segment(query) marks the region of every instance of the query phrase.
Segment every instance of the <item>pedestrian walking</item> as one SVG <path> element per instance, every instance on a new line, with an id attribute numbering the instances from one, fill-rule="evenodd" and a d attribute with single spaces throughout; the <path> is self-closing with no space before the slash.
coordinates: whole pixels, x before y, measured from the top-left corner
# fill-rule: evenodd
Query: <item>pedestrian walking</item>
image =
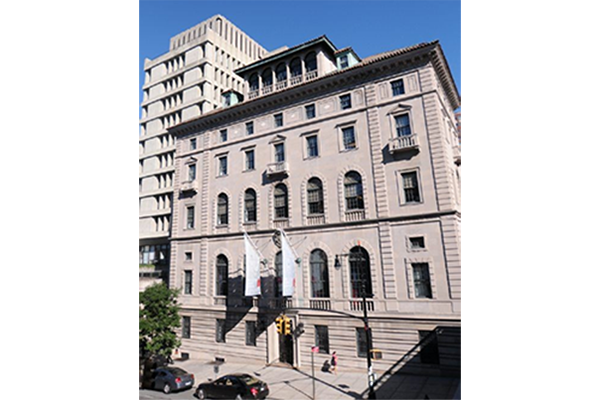
<path id="1" fill-rule="evenodd" d="M 337 371 L 338 357 L 335 351 L 332 353 L 331 364 L 331 371 L 335 374 L 337 374 Z"/>

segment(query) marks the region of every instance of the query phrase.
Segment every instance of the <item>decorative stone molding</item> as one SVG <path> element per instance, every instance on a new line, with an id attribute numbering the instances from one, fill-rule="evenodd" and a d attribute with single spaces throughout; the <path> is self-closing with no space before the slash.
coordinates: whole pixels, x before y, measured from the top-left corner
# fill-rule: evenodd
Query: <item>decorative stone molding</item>
<path id="1" fill-rule="evenodd" d="M 341 170 L 338 176 L 338 200 L 340 216 L 339 215 L 340 221 L 347 221 L 346 214 L 345 194 L 344 187 L 344 179 L 346 174 L 351 171 L 355 171 L 359 173 L 361 177 L 363 194 L 363 201 L 364 205 L 365 219 L 369 219 L 371 216 L 370 205 L 370 201 L 368 193 L 368 188 L 366 180 L 366 174 L 364 170 L 356 165 L 349 165 Z"/>
<path id="2" fill-rule="evenodd" d="M 313 178 L 317 178 L 321 181 L 322 185 L 323 197 L 323 224 L 327 223 L 329 219 L 328 194 L 326 180 L 323 175 L 317 172 L 311 172 L 310 174 L 306 175 L 301 184 L 301 199 L 302 225 L 308 225 L 308 202 L 307 189 L 308 181 Z"/>

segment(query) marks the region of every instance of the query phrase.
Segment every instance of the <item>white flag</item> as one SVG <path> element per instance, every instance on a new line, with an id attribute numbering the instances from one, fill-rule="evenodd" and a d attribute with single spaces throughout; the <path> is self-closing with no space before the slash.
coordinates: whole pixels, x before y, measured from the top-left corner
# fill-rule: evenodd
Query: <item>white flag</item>
<path id="1" fill-rule="evenodd" d="M 282 265 L 283 279 L 283 285 L 282 296 L 293 296 L 295 284 L 295 256 L 292 248 L 285 233 L 281 230 Z"/>
<path id="2" fill-rule="evenodd" d="M 260 256 L 256 248 L 253 244 L 249 236 L 244 232 L 245 252 L 245 296 L 255 296 L 261 294 L 260 281 L 261 281 L 260 272 Z"/>

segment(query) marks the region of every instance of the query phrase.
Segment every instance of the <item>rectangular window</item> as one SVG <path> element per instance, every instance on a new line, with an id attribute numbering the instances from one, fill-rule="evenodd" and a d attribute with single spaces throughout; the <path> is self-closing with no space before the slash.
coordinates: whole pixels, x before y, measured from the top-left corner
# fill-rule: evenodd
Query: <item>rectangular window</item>
<path id="1" fill-rule="evenodd" d="M 225 327 L 226 320 L 218 319 L 216 321 L 216 342 L 220 343 L 224 343 L 226 342 L 226 338 Z"/>
<path id="2" fill-rule="evenodd" d="M 341 110 L 343 110 L 350 109 L 352 106 L 351 102 L 351 98 L 350 94 L 346 94 L 339 97 L 340 101 L 340 106 Z"/>
<path id="3" fill-rule="evenodd" d="M 192 164 L 188 166 L 188 180 L 190 181 L 194 181 L 196 178 L 196 164 Z"/>
<path id="4" fill-rule="evenodd" d="M 227 129 L 225 129 L 220 131 L 220 141 L 222 142 L 226 142 L 227 140 Z"/>
<path id="5" fill-rule="evenodd" d="M 410 124 L 409 115 L 407 114 L 402 114 L 404 115 L 396 116 L 395 118 L 397 134 L 398 137 L 405 136 L 409 136 L 412 134 Z"/>
<path id="6" fill-rule="evenodd" d="M 192 252 L 185 252 L 185 261 L 192 261 Z"/>
<path id="7" fill-rule="evenodd" d="M 429 271 L 429 267 L 428 263 L 414 263 L 412 264 L 415 293 L 415 298 L 432 298 L 432 294 Z"/>
<path id="8" fill-rule="evenodd" d="M 254 150 L 248 150 L 245 152 L 246 160 L 245 165 L 247 171 L 256 169 L 255 168 L 255 165 Z"/>
<path id="9" fill-rule="evenodd" d="M 404 84 L 402 79 L 391 82 L 392 92 L 393 96 L 397 96 L 400 95 L 405 94 Z"/>
<path id="10" fill-rule="evenodd" d="M 249 346 L 256 346 L 256 322 L 254 321 L 247 321 L 246 324 L 246 345 Z"/>
<path id="11" fill-rule="evenodd" d="M 285 160 L 285 154 L 284 143 L 279 143 L 274 145 L 275 153 L 275 162 L 284 162 Z"/>
<path id="12" fill-rule="evenodd" d="M 275 128 L 276 127 L 282 127 L 283 125 L 283 116 L 280 112 L 280 114 L 279 114 L 274 115 Z"/>
<path id="13" fill-rule="evenodd" d="M 413 237 L 409 238 L 411 249 L 416 250 L 421 249 L 425 249 L 425 246 L 424 237 L 420 236 L 421 237 Z"/>
<path id="14" fill-rule="evenodd" d="M 356 328 L 356 338 L 357 356 L 361 358 L 366 358 L 368 353 L 367 341 L 367 337 L 365 329 L 362 327 L 360 328 Z"/>
<path id="15" fill-rule="evenodd" d="M 410 172 L 408 173 L 402 173 L 402 181 L 404 193 L 404 197 L 405 203 L 416 203 L 421 201 L 420 196 L 417 177 L 417 172 Z"/>
<path id="16" fill-rule="evenodd" d="M 319 353 L 324 354 L 329 354 L 329 347 L 328 326 L 323 326 L 315 325 L 315 346 L 319 346 Z"/>
<path id="17" fill-rule="evenodd" d="M 246 123 L 246 134 L 248 135 L 252 135 L 254 132 L 254 125 L 252 121 Z"/>
<path id="18" fill-rule="evenodd" d="M 431 337 L 422 344 L 419 352 L 421 363 L 426 364 L 434 364 L 438 365 L 440 363 L 439 356 L 439 349 L 438 342 L 437 333 L 433 331 L 418 331 L 419 335 L 419 340 L 420 342 L 427 338 L 427 336 L 431 334 Z"/>
<path id="19" fill-rule="evenodd" d="M 187 209 L 187 219 L 186 228 L 189 229 L 193 229 L 195 224 L 195 207 L 193 206 L 188 206 Z"/>
<path id="20" fill-rule="evenodd" d="M 192 294 L 192 271 L 191 271 L 187 270 L 189 271 L 184 271 L 184 294 Z"/>
<path id="21" fill-rule="evenodd" d="M 219 157 L 219 176 L 223 176 L 227 175 L 227 156 L 221 156 L 223 157 Z"/>
<path id="22" fill-rule="evenodd" d="M 310 136 L 306 137 L 307 153 L 307 158 L 316 157 L 319 155 L 318 150 L 318 146 L 317 135 L 312 135 L 314 136 Z"/>
<path id="23" fill-rule="evenodd" d="M 347 68 L 349 64 L 348 63 L 348 56 L 346 55 L 344 55 L 340 57 L 340 65 L 341 69 Z"/>
<path id="24" fill-rule="evenodd" d="M 346 150 L 348 150 L 356 148 L 355 132 L 354 127 L 348 127 L 342 129 L 343 143 L 345 151 Z"/>
<path id="25" fill-rule="evenodd" d="M 183 316 L 182 319 L 182 338 L 190 338 L 191 336 L 191 318 L 188 316 Z"/>
<path id="26" fill-rule="evenodd" d="M 314 104 L 310 104 L 310 105 L 305 106 L 306 119 L 310 119 L 315 118 L 316 115 L 315 110 L 315 106 Z"/>
<path id="27" fill-rule="evenodd" d="M 190 150 L 195 150 L 197 145 L 197 141 L 196 138 L 192 138 L 194 139 L 190 139 Z"/>

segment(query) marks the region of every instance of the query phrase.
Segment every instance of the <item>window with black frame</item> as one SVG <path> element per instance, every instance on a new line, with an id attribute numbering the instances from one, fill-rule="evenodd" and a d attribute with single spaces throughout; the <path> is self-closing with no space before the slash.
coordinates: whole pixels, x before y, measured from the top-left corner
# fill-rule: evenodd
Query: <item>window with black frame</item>
<path id="1" fill-rule="evenodd" d="M 217 206 L 217 225 L 228 225 L 228 196 L 222 192 L 218 197 Z"/>
<path id="2" fill-rule="evenodd" d="M 227 257 L 221 254 L 217 257 L 216 262 L 216 296 L 228 296 L 228 261 Z"/>
<path id="3" fill-rule="evenodd" d="M 249 346 L 256 346 L 256 322 L 254 321 L 246 321 L 246 345 Z"/>
<path id="4" fill-rule="evenodd" d="M 407 114 L 403 114 L 395 117 L 397 136 L 399 137 L 406 136 L 410 136 L 412 133 L 410 123 L 409 115 Z"/>
<path id="5" fill-rule="evenodd" d="M 184 294 L 192 294 L 192 271 L 186 270 L 188 271 L 184 271 Z"/>
<path id="6" fill-rule="evenodd" d="M 182 338 L 190 338 L 191 336 L 191 318 L 188 316 L 183 316 L 182 319 Z"/>
<path id="7" fill-rule="evenodd" d="M 317 298 L 329 298 L 329 283 L 327 259 L 326 253 L 319 249 L 316 249 L 311 252 L 310 257 L 311 285 L 312 290 L 311 293 L 312 297 Z"/>
<path id="8" fill-rule="evenodd" d="M 216 342 L 221 343 L 225 343 L 226 341 L 226 320 L 221 319 L 217 319 L 216 322 Z"/>
<path id="9" fill-rule="evenodd" d="M 420 196 L 417 174 L 414 170 L 413 172 L 403 173 L 402 176 L 402 182 L 404 193 L 404 199 L 405 203 L 417 203 L 421 201 Z"/>
<path id="10" fill-rule="evenodd" d="M 275 187 L 274 194 L 275 219 L 283 219 L 288 218 L 288 196 L 287 187 L 283 184 L 279 184 Z"/>
<path id="11" fill-rule="evenodd" d="M 308 212 L 309 215 L 322 215 L 324 212 L 324 207 L 323 194 L 322 183 L 320 179 L 316 178 L 312 178 L 308 181 L 307 188 Z"/>
<path id="12" fill-rule="evenodd" d="M 412 263 L 413 274 L 413 278 L 415 293 L 415 298 L 432 298 L 431 282 L 430 280 L 429 267 L 428 263 Z"/>
<path id="13" fill-rule="evenodd" d="M 245 222 L 250 223 L 256 222 L 257 218 L 256 201 L 256 192 L 252 189 L 247 189 L 244 196 L 244 208 Z"/>
<path id="14" fill-rule="evenodd" d="M 354 171 L 349 171 L 345 176 L 344 183 L 346 206 L 346 211 L 356 210 L 360 210 L 364 209 L 362 181 L 360 174 Z"/>
<path id="15" fill-rule="evenodd" d="M 368 253 L 364 248 L 357 246 L 350 250 L 349 255 L 350 272 L 352 296 L 354 298 L 360 298 L 363 294 L 363 285 L 364 287 L 364 293 L 366 297 L 373 297 L 370 266 L 370 258 Z"/>
<path id="16" fill-rule="evenodd" d="M 356 338 L 357 356 L 361 358 L 366 358 L 368 353 L 367 336 L 365 329 L 361 327 L 362 328 L 356 328 Z"/>
<path id="17" fill-rule="evenodd" d="M 245 152 L 246 158 L 246 171 L 250 171 L 255 169 L 255 154 L 254 150 L 248 150 Z"/>
<path id="18" fill-rule="evenodd" d="M 315 346 L 319 347 L 319 354 L 329 354 L 329 344 L 328 327 L 320 325 L 315 325 Z"/>
<path id="19" fill-rule="evenodd" d="M 282 278 L 283 274 L 282 257 L 282 252 L 280 251 L 275 254 L 275 268 L 274 291 L 274 295 L 277 297 L 282 297 Z"/>

